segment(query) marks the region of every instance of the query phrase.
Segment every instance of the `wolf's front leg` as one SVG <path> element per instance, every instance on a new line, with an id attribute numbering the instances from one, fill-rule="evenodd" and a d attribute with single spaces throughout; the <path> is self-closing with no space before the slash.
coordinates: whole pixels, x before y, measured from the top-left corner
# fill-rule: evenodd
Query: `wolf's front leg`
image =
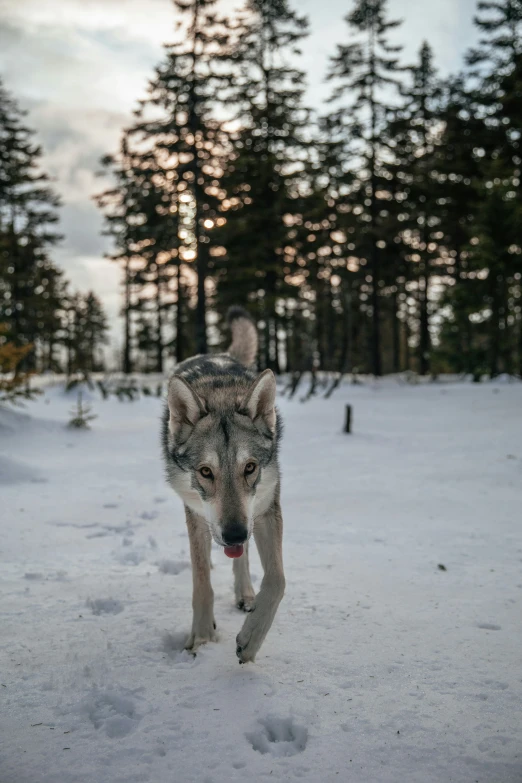
<path id="1" fill-rule="evenodd" d="M 281 511 L 278 497 L 276 497 L 273 506 L 264 514 L 255 520 L 254 529 L 254 534 L 260 557 L 264 571 L 264 575 L 260 590 L 255 599 L 254 604 L 236 640 L 237 644 L 236 652 L 240 663 L 253 661 L 271 626 L 279 604 L 283 596 L 285 587 L 282 552 L 282 533 L 283 525 Z"/>
<path id="2" fill-rule="evenodd" d="M 196 650 L 198 646 L 207 642 L 217 640 L 213 608 L 214 596 L 210 579 L 210 566 L 211 536 L 205 521 L 186 506 L 186 520 L 189 536 L 192 566 L 193 584 L 193 619 L 192 630 L 185 645 L 185 649 Z"/>
<path id="3" fill-rule="evenodd" d="M 244 545 L 244 552 L 242 556 L 233 560 L 234 584 L 234 588 L 237 608 L 249 613 L 254 605 L 255 597 L 255 592 L 251 580 L 249 566 L 248 543 Z"/>

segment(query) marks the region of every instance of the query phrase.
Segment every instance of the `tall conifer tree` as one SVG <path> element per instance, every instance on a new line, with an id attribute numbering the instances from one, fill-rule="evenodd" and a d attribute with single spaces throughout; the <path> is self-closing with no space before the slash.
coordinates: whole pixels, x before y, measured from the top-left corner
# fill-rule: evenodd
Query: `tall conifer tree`
<path id="1" fill-rule="evenodd" d="M 238 71 L 230 98 L 236 108 L 236 121 L 241 128 L 232 136 L 233 155 L 229 160 L 222 183 L 227 194 L 222 210 L 227 222 L 218 234 L 227 251 L 220 289 L 222 303 L 234 297 L 251 301 L 255 316 L 265 323 L 262 360 L 266 366 L 279 370 L 278 337 L 282 305 L 277 306 L 289 292 L 285 280 L 285 268 L 293 259 L 291 231 L 285 217 L 295 209 L 294 199 L 299 195 L 297 181 L 302 174 L 306 153 L 303 135 L 309 114 L 303 106 L 304 74 L 290 63 L 289 55 L 298 55 L 298 44 L 307 33 L 307 20 L 291 9 L 287 0 L 248 0 L 241 21 L 240 33 L 234 53 Z"/>
<path id="2" fill-rule="evenodd" d="M 54 318 L 55 297 L 49 294 L 59 273 L 48 257 L 48 249 L 60 239 L 55 229 L 59 200 L 49 184 L 49 178 L 41 169 L 42 150 L 34 141 L 34 132 L 23 124 L 24 113 L 0 82 L 0 321 L 9 325 L 6 337 L 19 346 L 34 344 L 36 349 L 23 358 L 24 368 L 34 369 L 45 331 L 50 328 Z"/>
<path id="3" fill-rule="evenodd" d="M 397 85 L 400 68 L 397 55 L 401 48 L 389 43 L 388 34 L 399 25 L 399 21 L 388 21 L 386 17 L 386 0 L 357 0 L 353 11 L 345 17 L 353 37 L 350 43 L 338 45 L 336 54 L 331 57 L 328 78 L 337 84 L 330 99 L 337 107 L 331 116 L 330 124 L 338 133 L 354 140 L 356 150 L 361 160 L 361 165 L 358 172 L 359 182 L 354 198 L 358 201 L 357 207 L 361 210 L 360 230 L 364 232 L 365 240 L 361 249 L 368 262 L 368 272 L 371 282 L 372 329 L 371 342 L 371 363 L 373 374 L 380 375 L 382 370 L 381 347 L 380 289 L 383 273 L 383 254 L 379 245 L 379 223 L 381 207 L 378 192 L 381 151 L 380 136 L 385 124 L 390 100 L 385 98 L 384 89 L 388 91 Z"/>

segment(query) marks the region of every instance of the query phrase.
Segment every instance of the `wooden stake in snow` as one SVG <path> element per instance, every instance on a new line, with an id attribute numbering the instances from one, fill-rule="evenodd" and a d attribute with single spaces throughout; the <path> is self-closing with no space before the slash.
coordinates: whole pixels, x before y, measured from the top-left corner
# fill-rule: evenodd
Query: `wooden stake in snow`
<path id="1" fill-rule="evenodd" d="M 345 413 L 346 411 L 345 423 L 344 432 L 347 433 L 351 433 L 351 427 L 352 409 L 351 405 L 346 405 Z"/>

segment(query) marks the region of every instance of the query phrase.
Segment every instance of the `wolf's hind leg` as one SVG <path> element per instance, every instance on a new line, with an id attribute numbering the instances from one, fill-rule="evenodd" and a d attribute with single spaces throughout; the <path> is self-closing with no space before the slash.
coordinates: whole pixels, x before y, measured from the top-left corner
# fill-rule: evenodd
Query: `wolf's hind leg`
<path id="1" fill-rule="evenodd" d="M 249 565 L 248 542 L 244 547 L 244 551 L 242 556 L 233 560 L 234 586 L 236 605 L 238 609 L 248 612 L 252 609 L 255 598 L 255 592 L 251 581 Z"/>
<path id="2" fill-rule="evenodd" d="M 185 506 L 186 520 L 189 535 L 193 581 L 193 619 L 192 630 L 185 645 L 185 649 L 196 650 L 198 646 L 207 642 L 217 640 L 216 628 L 213 609 L 214 597 L 210 579 L 210 566 L 211 536 L 207 526 L 203 519 Z"/>

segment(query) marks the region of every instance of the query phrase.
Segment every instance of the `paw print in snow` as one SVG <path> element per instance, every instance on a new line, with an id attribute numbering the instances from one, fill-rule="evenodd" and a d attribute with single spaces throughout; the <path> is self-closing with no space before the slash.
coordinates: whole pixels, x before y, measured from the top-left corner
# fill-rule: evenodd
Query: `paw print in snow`
<path id="1" fill-rule="evenodd" d="M 292 756 L 305 750 L 308 739 L 308 728 L 295 723 L 292 718 L 281 718 L 273 716 L 269 716 L 259 721 L 260 727 L 245 735 L 253 749 L 263 754 L 269 753 L 273 756 L 278 758 Z"/>

